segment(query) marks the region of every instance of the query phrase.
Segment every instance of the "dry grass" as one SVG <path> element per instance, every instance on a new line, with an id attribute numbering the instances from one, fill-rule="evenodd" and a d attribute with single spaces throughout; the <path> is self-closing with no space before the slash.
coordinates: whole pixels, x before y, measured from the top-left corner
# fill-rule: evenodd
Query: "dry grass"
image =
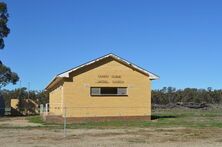
<path id="1" fill-rule="evenodd" d="M 196 147 L 222 147 L 222 112 L 212 111 L 201 111 L 197 110 L 193 111 L 171 110 L 167 111 L 158 111 L 154 113 L 158 118 L 151 122 L 137 121 L 128 122 L 120 121 L 106 122 L 96 123 L 90 122 L 82 124 L 72 124 L 67 131 L 67 138 L 63 137 L 62 125 L 58 126 L 51 124 L 44 124 L 36 117 L 31 119 L 39 122 L 37 123 L 30 122 L 24 118 L 6 118 L 0 119 L 0 138 L 1 146 L 6 147 L 10 146 L 23 147 L 52 147 L 56 146 L 58 147 L 62 146 L 71 147 L 99 146 L 104 147 L 111 146 L 116 147 L 129 147 L 127 146 L 144 147 L 150 146 L 159 147 L 163 146 L 166 147 L 185 147 L 189 146 Z"/>
<path id="2" fill-rule="evenodd" d="M 207 146 L 222 146 L 222 129 L 208 129 L 204 128 L 200 129 L 192 128 L 163 128 L 159 129 L 149 128 L 142 129 L 138 128 L 134 128 L 130 129 L 108 129 L 104 130 L 96 129 L 69 129 L 66 138 L 63 137 L 63 131 L 59 129 L 57 131 L 50 129 L 51 130 L 37 129 L 5 129 L 1 130 L 0 137 L 0 141 L 3 146 L 20 146 L 24 147 L 35 146 L 42 146 L 46 147 L 59 146 L 122 146 L 155 146 L 176 146 L 178 145 L 182 147 L 193 144 L 193 145 L 198 147 Z"/>

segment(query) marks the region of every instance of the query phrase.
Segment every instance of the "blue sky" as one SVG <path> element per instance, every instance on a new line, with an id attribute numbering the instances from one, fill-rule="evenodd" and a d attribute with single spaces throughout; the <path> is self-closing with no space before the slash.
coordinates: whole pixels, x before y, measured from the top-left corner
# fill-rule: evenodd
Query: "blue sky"
<path id="1" fill-rule="evenodd" d="M 5 49 L 0 52 L 0 59 L 13 70 L 17 72 L 21 79 L 22 86 L 27 86 L 30 81 L 30 89 L 42 90 L 56 74 L 98 57 L 102 56 L 108 53 L 114 53 L 160 76 L 159 80 L 153 82 L 153 89 L 161 88 L 165 86 L 172 86 L 178 88 L 192 87 L 201 88 L 213 87 L 220 90 L 222 86 L 222 71 L 221 67 L 222 61 L 222 0 L 216 0 L 146 0 L 66 0 L 62 1 L 56 0 L 40 0 L 36 1 L 24 0 L 6 0 L 10 16 L 9 21 L 9 25 L 11 32 L 5 41 L 6 45 Z M 18 88 L 19 84 L 13 86 L 10 85 L 5 88 Z"/>

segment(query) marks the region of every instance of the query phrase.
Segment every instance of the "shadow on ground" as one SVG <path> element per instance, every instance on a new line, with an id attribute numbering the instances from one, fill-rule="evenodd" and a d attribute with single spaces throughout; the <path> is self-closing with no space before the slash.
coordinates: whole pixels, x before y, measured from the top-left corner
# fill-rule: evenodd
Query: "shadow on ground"
<path id="1" fill-rule="evenodd" d="M 176 116 L 172 115 L 152 115 L 151 118 L 151 120 L 154 120 L 164 118 L 176 118 Z"/>

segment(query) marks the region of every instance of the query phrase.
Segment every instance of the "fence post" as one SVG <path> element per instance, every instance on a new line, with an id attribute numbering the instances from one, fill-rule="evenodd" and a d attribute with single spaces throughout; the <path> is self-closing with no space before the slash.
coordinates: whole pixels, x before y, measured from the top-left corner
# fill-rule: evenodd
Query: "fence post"
<path id="1" fill-rule="evenodd" d="M 40 104 L 40 113 L 41 115 L 44 111 L 44 105 L 42 104 Z"/>
<path id="2" fill-rule="evenodd" d="M 64 137 L 66 137 L 66 122 L 67 124 L 66 115 L 66 107 L 64 105 Z"/>
<path id="3" fill-rule="evenodd" d="M 49 109 L 49 104 L 47 102 L 45 109 L 46 113 L 45 111 L 46 115 L 48 115 Z"/>

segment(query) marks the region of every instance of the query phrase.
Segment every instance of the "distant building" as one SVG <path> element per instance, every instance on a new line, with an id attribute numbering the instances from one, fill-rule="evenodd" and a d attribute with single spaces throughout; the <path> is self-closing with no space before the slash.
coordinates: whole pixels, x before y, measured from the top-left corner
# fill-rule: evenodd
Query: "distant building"
<path id="1" fill-rule="evenodd" d="M 27 115 L 31 115 L 38 114 L 39 112 L 39 107 L 37 103 L 38 102 L 33 101 L 35 100 L 29 99 L 11 99 L 11 115 L 14 116 Z M 19 108 L 19 102 L 21 106 Z"/>
<path id="2" fill-rule="evenodd" d="M 53 116 L 63 117 L 66 115 L 67 118 L 72 118 L 77 120 L 100 119 L 144 119 L 149 120 L 151 117 L 151 81 L 159 78 L 158 76 L 113 54 L 110 54 L 94 60 L 59 74 L 54 78 L 46 88 L 49 93 L 49 110 L 48 117 Z"/>

